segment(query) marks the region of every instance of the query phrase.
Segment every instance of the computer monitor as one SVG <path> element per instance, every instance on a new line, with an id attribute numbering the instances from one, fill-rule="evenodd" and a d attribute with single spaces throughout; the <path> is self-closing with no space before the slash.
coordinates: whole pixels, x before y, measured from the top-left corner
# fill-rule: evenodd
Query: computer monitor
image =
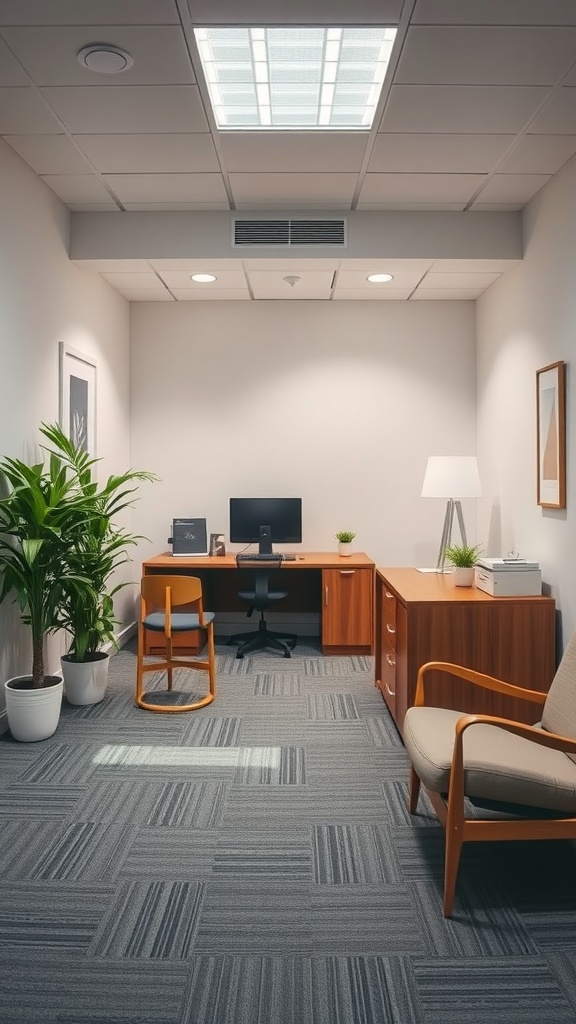
<path id="1" fill-rule="evenodd" d="M 298 498 L 230 498 L 230 543 L 259 543 L 259 553 L 263 554 L 272 553 L 272 544 L 295 543 L 302 543 L 302 500 Z"/>

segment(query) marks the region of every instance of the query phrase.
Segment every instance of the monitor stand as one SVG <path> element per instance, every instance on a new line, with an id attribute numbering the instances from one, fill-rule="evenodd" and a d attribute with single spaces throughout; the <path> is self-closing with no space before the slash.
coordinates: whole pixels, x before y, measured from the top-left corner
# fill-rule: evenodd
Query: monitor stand
<path id="1" fill-rule="evenodd" d="M 272 547 L 271 526 L 267 525 L 261 525 L 259 529 L 259 554 L 272 554 Z"/>

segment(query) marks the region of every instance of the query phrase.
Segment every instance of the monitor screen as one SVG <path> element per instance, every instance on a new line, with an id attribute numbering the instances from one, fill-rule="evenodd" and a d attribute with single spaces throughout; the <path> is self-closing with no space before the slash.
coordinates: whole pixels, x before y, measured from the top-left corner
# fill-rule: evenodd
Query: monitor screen
<path id="1" fill-rule="evenodd" d="M 230 543 L 259 543 L 261 550 L 271 550 L 272 543 L 302 543 L 302 498 L 230 498 Z M 266 527 L 271 528 L 267 532 Z"/>

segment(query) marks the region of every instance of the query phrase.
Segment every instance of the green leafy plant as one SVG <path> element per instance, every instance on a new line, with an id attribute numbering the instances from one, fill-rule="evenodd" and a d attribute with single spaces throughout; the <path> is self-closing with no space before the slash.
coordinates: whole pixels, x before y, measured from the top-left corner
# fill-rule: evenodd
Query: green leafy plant
<path id="1" fill-rule="evenodd" d="M 117 647 L 114 627 L 119 623 L 114 614 L 113 598 L 118 591 L 128 585 L 129 581 L 120 582 L 110 589 L 109 582 L 114 572 L 129 560 L 128 548 L 142 538 L 114 524 L 114 517 L 134 504 L 138 483 L 157 479 L 154 474 L 142 471 L 129 470 L 119 475 L 110 475 L 100 489 L 94 478 L 94 468 L 99 460 L 91 457 L 71 441 L 58 426 L 43 427 L 43 432 L 52 445 L 48 448 L 52 455 L 63 463 L 75 479 L 86 504 L 86 519 L 81 528 L 74 530 L 65 558 L 70 573 L 63 586 L 63 598 L 58 617 L 59 625 L 71 634 L 70 659 L 79 662 L 90 661 L 105 643 L 111 643 Z M 76 575 L 89 581 L 89 586 L 69 582 Z"/>
<path id="2" fill-rule="evenodd" d="M 44 686 L 44 638 L 63 627 L 71 630 L 76 648 L 75 630 L 78 626 L 79 646 L 86 650 L 110 636 L 114 624 L 112 598 L 115 591 L 106 592 L 108 577 L 127 557 L 125 548 L 138 539 L 112 525 L 111 517 L 131 504 L 136 481 L 155 478 L 150 474 L 133 472 L 111 477 L 101 489 L 91 476 L 95 460 L 72 443 L 58 425 L 42 424 L 40 430 L 50 445 L 41 445 L 44 460 L 34 465 L 9 457 L 0 460 L 0 468 L 8 487 L 8 493 L 0 499 L 0 604 L 11 594 L 20 609 L 20 620 L 30 627 L 32 636 L 32 688 Z"/>
<path id="3" fill-rule="evenodd" d="M 451 545 L 445 548 L 445 559 L 458 568 L 472 568 L 475 566 L 482 549 L 482 545 Z"/>
<path id="4" fill-rule="evenodd" d="M 357 534 L 353 531 L 340 531 L 335 534 L 335 538 L 337 539 L 339 543 L 351 543 L 354 539 Z"/>

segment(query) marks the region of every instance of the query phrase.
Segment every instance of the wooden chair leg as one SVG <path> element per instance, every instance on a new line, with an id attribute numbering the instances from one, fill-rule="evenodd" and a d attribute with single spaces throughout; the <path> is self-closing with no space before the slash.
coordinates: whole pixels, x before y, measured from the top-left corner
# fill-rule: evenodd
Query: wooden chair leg
<path id="1" fill-rule="evenodd" d="M 141 700 L 143 688 L 143 675 L 144 653 L 144 629 L 139 621 L 138 628 L 137 661 L 136 699 L 137 701 Z"/>
<path id="2" fill-rule="evenodd" d="M 410 815 L 416 813 L 421 781 L 411 764 L 410 769 L 409 798 L 409 803 L 408 807 Z"/>
<path id="3" fill-rule="evenodd" d="M 452 916 L 457 876 L 459 865 L 462 846 L 462 830 L 454 827 L 450 828 L 447 822 L 445 841 L 444 897 L 443 906 L 443 915 L 448 918 Z"/>
<path id="4" fill-rule="evenodd" d="M 214 626 L 213 622 L 210 622 L 207 627 L 208 664 L 209 682 L 209 692 L 214 695 L 216 691 L 215 653 L 214 638 Z"/>
<path id="5" fill-rule="evenodd" d="M 172 641 L 171 637 L 166 637 L 166 655 L 167 665 L 166 669 L 167 673 L 167 687 L 168 691 L 172 690 L 173 679 L 172 660 L 173 655 L 172 652 Z"/>

